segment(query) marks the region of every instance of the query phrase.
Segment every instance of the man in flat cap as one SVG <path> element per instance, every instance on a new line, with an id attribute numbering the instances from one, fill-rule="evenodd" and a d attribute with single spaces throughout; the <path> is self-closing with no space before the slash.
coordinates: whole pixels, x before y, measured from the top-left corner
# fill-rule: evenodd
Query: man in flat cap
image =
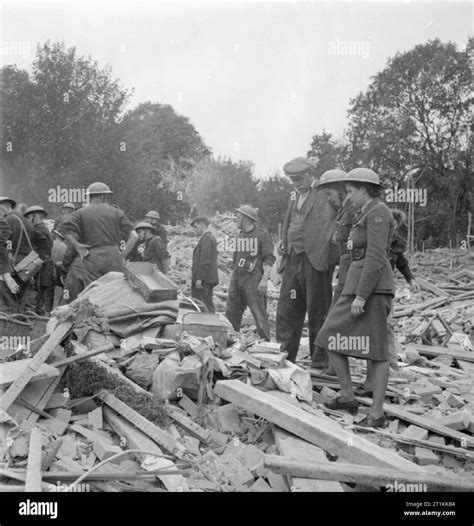
<path id="1" fill-rule="evenodd" d="M 325 190 L 317 188 L 313 175 L 313 166 L 310 160 L 299 156 L 284 165 L 284 172 L 291 180 L 295 188 L 291 195 L 282 230 L 282 238 L 279 248 L 282 255 L 282 263 L 279 270 L 283 273 L 280 296 L 277 309 L 277 339 L 282 345 L 281 350 L 288 353 L 288 360 L 295 362 L 298 350 L 306 313 L 308 317 L 309 345 L 314 367 L 326 367 L 328 363 L 327 355 L 319 352 L 315 347 L 314 340 L 323 323 L 331 303 L 332 293 L 332 275 L 338 256 L 337 246 L 333 238 L 338 203 L 334 203 Z"/>
<path id="2" fill-rule="evenodd" d="M 191 225 L 200 237 L 199 241 L 193 251 L 191 291 L 192 297 L 201 300 L 207 307 L 210 313 L 215 313 L 215 307 L 213 301 L 213 289 L 219 283 L 217 263 L 218 256 L 217 241 L 215 237 L 210 230 L 209 225 L 209 221 L 207 217 L 201 216 L 193 219 Z"/>

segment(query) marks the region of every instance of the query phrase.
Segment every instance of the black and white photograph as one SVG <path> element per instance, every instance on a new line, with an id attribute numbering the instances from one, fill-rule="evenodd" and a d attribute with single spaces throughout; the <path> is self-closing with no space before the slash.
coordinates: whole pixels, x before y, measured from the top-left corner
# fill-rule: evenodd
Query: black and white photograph
<path id="1" fill-rule="evenodd" d="M 473 524 L 469 492 L 474 492 L 474 34 L 473 1 L 264 1 L 0 0 L 0 525 L 31 523 L 145 523 L 148 516 L 165 524 L 242 522 L 264 524 L 301 522 L 304 509 L 329 524 Z"/>

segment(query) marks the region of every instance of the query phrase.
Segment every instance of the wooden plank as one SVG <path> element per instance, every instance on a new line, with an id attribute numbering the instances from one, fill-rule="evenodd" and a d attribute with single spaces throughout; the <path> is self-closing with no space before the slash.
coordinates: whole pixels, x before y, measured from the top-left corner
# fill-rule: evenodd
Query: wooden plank
<path id="1" fill-rule="evenodd" d="M 121 438 L 126 438 L 126 449 L 138 449 L 149 452 L 161 454 L 162 450 L 154 441 L 137 429 L 129 422 L 115 413 L 111 408 L 104 407 L 104 416 L 107 422 Z M 187 483 L 182 475 L 162 475 L 158 477 L 164 485 L 170 491 L 185 491 L 187 488 Z M 170 459 L 163 459 L 164 463 L 163 468 L 168 466 L 172 469 L 177 469 L 175 464 Z"/>
<path id="2" fill-rule="evenodd" d="M 25 359 L 12 362 L 8 362 L 0 364 L 0 387 L 5 388 L 12 384 L 16 380 L 20 377 L 27 367 L 31 364 L 32 358 Z M 48 364 L 43 363 L 33 375 L 31 382 L 47 378 L 53 378 L 59 375 L 59 371 L 55 368 Z"/>
<path id="3" fill-rule="evenodd" d="M 104 391 L 99 398 L 108 406 L 114 410 L 123 417 L 133 424 L 166 451 L 177 456 L 178 458 L 182 458 L 186 452 L 185 446 L 179 445 L 172 436 L 158 427 L 110 393 Z"/>
<path id="4" fill-rule="evenodd" d="M 296 460 L 304 461 L 308 459 L 312 459 L 319 462 L 329 462 L 323 450 L 315 445 L 300 439 L 297 437 L 278 427 L 273 426 L 273 431 L 276 443 L 281 454 L 286 457 Z M 340 492 L 344 491 L 340 483 L 336 481 L 328 481 L 311 478 L 303 478 L 295 476 L 290 476 L 289 484 L 292 492 Z"/>
<path id="5" fill-rule="evenodd" d="M 334 455 L 340 456 L 351 462 L 377 466 L 416 470 L 417 466 L 396 454 L 386 450 L 344 429 L 337 423 L 327 418 L 319 417 L 283 401 L 265 392 L 261 391 L 238 380 L 221 380 L 215 384 L 215 394 L 271 422 L 303 439 L 316 445 Z"/>
<path id="6" fill-rule="evenodd" d="M 6 412 L 18 396 L 28 384 L 36 372 L 46 360 L 53 351 L 61 342 L 70 330 L 72 326 L 72 322 L 68 321 L 63 321 L 50 336 L 46 342 L 37 353 L 19 378 L 9 387 L 0 400 L 0 409 Z"/>
<path id="7" fill-rule="evenodd" d="M 30 437 L 29 451 L 25 485 L 25 492 L 41 492 L 41 485 L 42 481 L 41 474 L 41 464 L 42 442 L 42 434 L 40 428 L 35 427 L 31 430 Z"/>
<path id="8" fill-rule="evenodd" d="M 385 413 L 396 417 L 405 421 L 426 429 L 434 433 L 452 438 L 460 442 L 463 447 L 474 447 L 474 439 L 466 434 L 460 432 L 449 428 L 440 424 L 435 421 L 409 412 L 390 404 L 384 404 L 383 408 Z M 372 402 L 358 396 L 357 399 L 362 404 L 370 406 Z"/>
<path id="9" fill-rule="evenodd" d="M 416 350 L 421 354 L 429 356 L 450 356 L 458 360 L 474 363 L 474 353 L 465 352 L 457 351 L 447 348 L 436 346 L 432 346 L 419 344 L 415 344 Z"/>
<path id="10" fill-rule="evenodd" d="M 20 471 L 6 468 L 0 468 L 0 476 L 5 477 L 22 482 L 26 482 L 26 475 L 25 470 Z M 50 485 L 43 482 L 41 484 L 41 489 L 44 491 L 50 491 Z"/>
<path id="11" fill-rule="evenodd" d="M 439 288 L 435 285 L 430 283 L 424 279 L 418 276 L 417 278 L 417 282 L 423 290 L 431 292 L 437 296 L 442 297 L 450 297 L 450 294 L 443 290 Z"/>
<path id="12" fill-rule="evenodd" d="M 305 477 L 310 478 L 319 477 L 324 480 L 351 483 L 357 483 L 377 487 L 386 487 L 390 484 L 416 484 L 420 488 L 427 487 L 427 491 L 474 491 L 474 482 L 464 478 L 448 476 L 438 473 L 411 471 L 403 471 L 371 466 L 365 466 L 332 462 L 317 462 L 312 459 L 303 461 L 275 455 L 264 455 L 264 466 L 276 473 L 299 477 Z"/>
<path id="13" fill-rule="evenodd" d="M 81 354 L 66 358 L 62 360 L 52 363 L 51 365 L 57 368 L 58 367 L 66 366 L 81 360 L 107 352 L 114 349 L 113 344 L 108 344 L 93 350 L 85 352 Z"/>
<path id="14" fill-rule="evenodd" d="M 207 445 L 210 437 L 210 432 L 200 426 L 194 422 L 189 418 L 175 410 L 172 409 L 172 406 L 168 406 L 169 408 L 169 415 L 171 419 L 175 422 L 190 435 L 198 439 L 202 444 Z"/>

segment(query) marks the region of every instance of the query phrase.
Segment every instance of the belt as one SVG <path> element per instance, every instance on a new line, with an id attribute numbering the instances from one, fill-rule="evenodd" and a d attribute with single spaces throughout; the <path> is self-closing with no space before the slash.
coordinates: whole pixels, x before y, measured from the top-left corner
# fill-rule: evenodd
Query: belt
<path id="1" fill-rule="evenodd" d="M 365 258 L 366 254 L 366 248 L 364 247 L 362 248 L 357 248 L 350 250 L 349 251 L 351 258 L 352 261 L 355 261 L 360 260 Z"/>
<path id="2" fill-rule="evenodd" d="M 236 263 L 237 263 L 237 268 L 239 268 L 247 270 L 251 273 L 255 268 L 258 259 L 248 260 L 245 258 L 239 258 Z"/>

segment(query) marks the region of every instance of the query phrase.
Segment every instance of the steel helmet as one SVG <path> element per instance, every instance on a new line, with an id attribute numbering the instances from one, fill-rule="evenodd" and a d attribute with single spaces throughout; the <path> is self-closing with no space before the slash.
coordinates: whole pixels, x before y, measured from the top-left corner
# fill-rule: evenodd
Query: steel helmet
<path id="1" fill-rule="evenodd" d="M 146 216 L 144 217 L 156 219 L 159 220 L 160 218 L 160 214 L 156 211 L 152 211 L 154 210 L 147 212 Z"/>
<path id="2" fill-rule="evenodd" d="M 253 221 L 257 222 L 258 220 L 257 210 L 251 206 L 249 205 L 241 205 L 239 208 L 235 209 L 238 213 L 240 213 Z"/>
<path id="3" fill-rule="evenodd" d="M 345 182 L 347 176 L 346 172 L 340 169 L 332 169 L 323 173 L 316 185 L 318 187 L 327 184 L 334 183 Z"/>
<path id="4" fill-rule="evenodd" d="M 149 229 L 153 231 L 156 229 L 150 223 L 146 222 L 140 222 L 135 228 L 135 230 L 144 229 Z"/>
<path id="5" fill-rule="evenodd" d="M 378 174 L 372 170 L 367 168 L 355 168 L 348 173 L 345 182 L 360 182 L 373 184 L 378 186 L 382 186 Z"/>
<path id="6" fill-rule="evenodd" d="M 109 186 L 104 183 L 100 182 L 95 182 L 90 185 L 87 189 L 87 193 L 88 195 L 92 195 L 97 194 L 95 195 L 104 194 L 110 194 L 114 193 L 110 190 Z"/>
<path id="7" fill-rule="evenodd" d="M 39 206 L 31 206 L 25 211 L 24 216 L 28 216 L 29 214 L 36 213 L 42 213 L 46 216 L 47 216 L 47 212 L 46 211 L 43 207 Z"/>
<path id="8" fill-rule="evenodd" d="M 4 196 L 0 196 L 0 204 L 5 203 L 3 202 L 8 202 L 11 204 L 12 208 L 15 208 L 16 204 L 16 200 L 15 202 L 12 198 Z"/>
<path id="9" fill-rule="evenodd" d="M 71 203 L 67 202 L 69 203 L 64 203 L 62 206 L 62 208 L 68 208 L 76 210 L 75 209 L 75 205 L 72 203 Z"/>

